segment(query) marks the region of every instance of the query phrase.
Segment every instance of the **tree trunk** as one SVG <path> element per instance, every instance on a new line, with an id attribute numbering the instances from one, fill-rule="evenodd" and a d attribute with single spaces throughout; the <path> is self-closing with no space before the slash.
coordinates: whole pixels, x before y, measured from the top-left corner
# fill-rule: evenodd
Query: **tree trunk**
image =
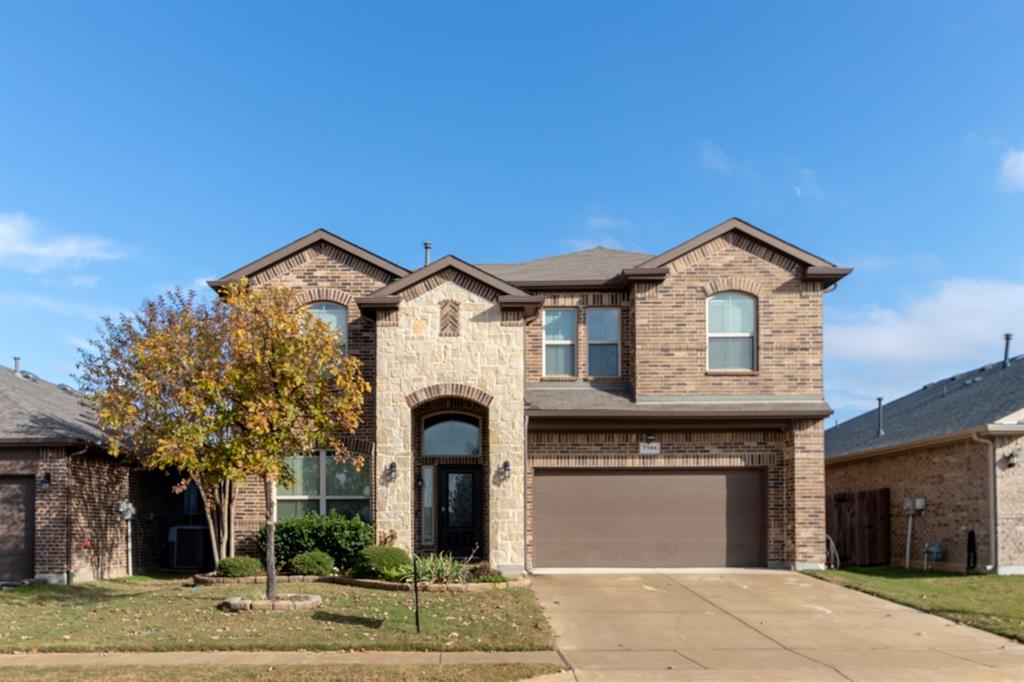
<path id="1" fill-rule="evenodd" d="M 227 505 L 229 484 L 228 482 L 222 482 L 218 487 L 219 508 L 218 509 L 218 527 L 220 554 L 223 557 L 230 556 L 228 549 L 228 503 Z"/>
<path id="2" fill-rule="evenodd" d="M 266 599 L 271 600 L 276 599 L 275 537 L 276 509 L 275 482 L 264 477 L 264 487 L 266 507 L 266 555 L 265 559 L 267 572 L 266 587 Z"/>
<path id="3" fill-rule="evenodd" d="M 228 533 L 227 548 L 228 556 L 235 556 L 235 518 L 234 511 L 235 507 L 236 487 L 234 482 L 228 481 L 228 492 L 227 501 Z"/>
<path id="4" fill-rule="evenodd" d="M 197 488 L 200 494 L 203 509 L 207 524 L 208 531 L 211 543 L 211 549 L 213 556 L 214 567 L 216 567 L 222 557 L 220 553 L 215 521 L 211 507 L 216 506 L 216 502 L 208 499 L 207 493 L 200 479 L 193 477 Z"/>

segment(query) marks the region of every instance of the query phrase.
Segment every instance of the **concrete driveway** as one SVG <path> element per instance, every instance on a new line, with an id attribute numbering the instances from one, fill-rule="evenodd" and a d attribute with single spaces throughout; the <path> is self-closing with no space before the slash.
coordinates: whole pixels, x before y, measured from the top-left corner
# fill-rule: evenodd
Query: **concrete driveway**
<path id="1" fill-rule="evenodd" d="M 735 571 L 707 573 L 656 571 L 646 573 L 534 575 L 534 588 L 557 634 L 556 645 L 581 682 L 596 680 L 854 680 L 957 680 L 1024 680 L 1024 646 L 994 635 L 793 572 L 761 571 Z"/>

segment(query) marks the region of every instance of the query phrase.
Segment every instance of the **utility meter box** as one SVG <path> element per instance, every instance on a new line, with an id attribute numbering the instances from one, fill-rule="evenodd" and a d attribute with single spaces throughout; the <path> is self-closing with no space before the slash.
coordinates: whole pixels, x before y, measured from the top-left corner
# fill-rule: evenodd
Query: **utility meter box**
<path id="1" fill-rule="evenodd" d="M 136 514 L 136 510 L 133 504 L 128 501 L 122 500 L 117 503 L 116 507 L 117 511 L 121 514 L 123 519 L 130 520 L 134 518 Z"/>
<path id="2" fill-rule="evenodd" d="M 925 511 L 926 507 L 926 501 L 924 497 L 919 497 L 914 499 L 914 510 L 917 512 L 921 512 Z"/>

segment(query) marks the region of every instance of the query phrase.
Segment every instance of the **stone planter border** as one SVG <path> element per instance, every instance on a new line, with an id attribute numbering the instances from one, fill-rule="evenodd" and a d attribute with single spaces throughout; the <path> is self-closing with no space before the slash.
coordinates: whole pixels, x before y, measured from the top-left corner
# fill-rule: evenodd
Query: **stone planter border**
<path id="1" fill-rule="evenodd" d="M 302 611 L 315 609 L 323 605 L 323 599 L 318 595 L 292 594 L 279 595 L 276 600 L 256 599 L 247 599 L 239 597 L 235 597 L 224 600 L 221 606 L 235 612 L 246 611 Z"/>
<path id="2" fill-rule="evenodd" d="M 279 575 L 276 579 L 278 583 L 301 582 L 323 582 L 390 591 L 412 591 L 412 583 L 402 583 L 371 579 L 355 578 L 340 576 Z M 473 583 L 420 583 L 420 590 L 430 592 L 482 592 L 530 586 L 531 582 L 528 578 L 518 578 L 502 583 L 477 582 Z M 254 584 L 265 583 L 266 575 L 244 577 L 222 577 L 211 574 L 195 574 L 193 580 L 195 585 L 206 586 L 228 584 Z"/>

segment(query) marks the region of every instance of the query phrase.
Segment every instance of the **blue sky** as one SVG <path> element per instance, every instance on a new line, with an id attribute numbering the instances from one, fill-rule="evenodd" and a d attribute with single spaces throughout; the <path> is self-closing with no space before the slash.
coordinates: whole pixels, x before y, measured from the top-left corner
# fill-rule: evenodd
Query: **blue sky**
<path id="1" fill-rule="evenodd" d="M 1014 352 L 1024 349 L 1024 9 L 1020 3 L 435 4 L 3 3 L 0 16 L 0 363 L 21 354 L 25 367 L 52 381 L 68 381 L 79 344 L 92 335 L 98 314 L 134 309 L 143 297 L 227 272 L 320 226 L 409 267 L 421 262 L 421 241 L 471 261 L 521 260 L 596 245 L 660 252 L 734 214 L 856 272 L 827 297 L 826 389 L 840 419 L 867 408 L 875 394 L 892 398 L 940 376 L 1000 358 L 1003 331 L 1015 332 Z"/>

